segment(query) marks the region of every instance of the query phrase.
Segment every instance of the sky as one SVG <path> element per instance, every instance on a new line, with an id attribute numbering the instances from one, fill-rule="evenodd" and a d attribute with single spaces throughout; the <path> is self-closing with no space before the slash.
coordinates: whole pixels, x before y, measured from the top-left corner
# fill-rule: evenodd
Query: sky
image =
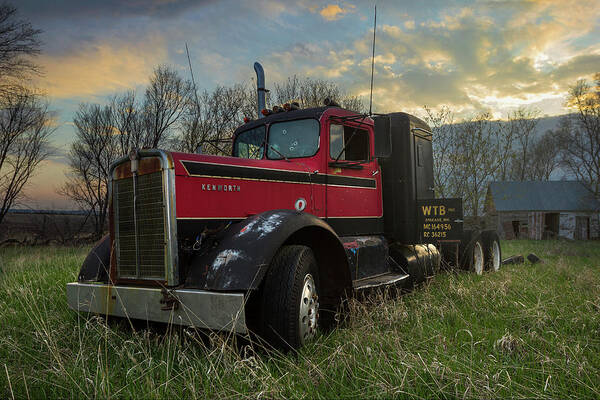
<path id="1" fill-rule="evenodd" d="M 143 90 L 153 69 L 160 64 L 169 64 L 186 77 L 190 75 L 184 46 L 187 42 L 197 86 L 200 90 L 251 80 L 254 74 L 253 61 L 260 61 L 265 69 L 267 88 L 291 75 L 332 80 L 351 93 L 369 101 L 374 1 L 258 0 L 53 0 L 7 0 L 18 9 L 20 16 L 42 30 L 42 53 L 36 60 L 45 72 L 33 83 L 47 94 L 51 109 L 56 112 L 57 129 L 52 139 L 56 152 L 43 166 L 31 182 L 25 203 L 28 207 L 61 209 L 74 207 L 56 193 L 67 173 L 65 155 L 74 136 L 73 115 L 80 103 L 104 103 L 109 95 L 131 89 Z M 459 116 L 486 110 L 499 119 L 518 106 L 536 107 L 544 115 L 559 115 L 569 112 L 564 106 L 566 91 L 579 79 L 589 79 L 600 70 L 600 0 L 523 1 L 502 0 L 377 0 L 377 28 L 373 106 L 375 112 L 405 111 L 418 114 L 427 106 L 433 108 L 448 106 Z"/>

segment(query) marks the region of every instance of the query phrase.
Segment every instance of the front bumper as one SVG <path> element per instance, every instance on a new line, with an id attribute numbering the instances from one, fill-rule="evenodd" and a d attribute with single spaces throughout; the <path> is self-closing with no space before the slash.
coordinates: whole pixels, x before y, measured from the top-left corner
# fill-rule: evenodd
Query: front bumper
<path id="1" fill-rule="evenodd" d="M 190 289 L 176 289 L 168 291 L 169 299 L 175 299 L 177 306 L 165 311 L 161 308 L 168 308 L 160 301 L 165 299 L 165 292 L 160 288 L 153 288 L 72 282 L 67 284 L 67 298 L 69 306 L 72 310 L 127 318 L 168 323 L 206 329 L 230 331 L 242 334 L 247 333 L 244 309 L 245 300 L 243 293 L 224 293 Z"/>

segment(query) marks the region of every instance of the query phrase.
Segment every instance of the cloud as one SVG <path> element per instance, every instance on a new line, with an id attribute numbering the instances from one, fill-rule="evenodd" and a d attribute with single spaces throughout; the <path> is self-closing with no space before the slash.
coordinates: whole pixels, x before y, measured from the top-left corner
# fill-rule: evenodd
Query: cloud
<path id="1" fill-rule="evenodd" d="M 600 51 L 596 54 L 585 54 L 574 57 L 562 64 L 557 66 L 556 68 L 549 73 L 550 80 L 554 82 L 569 82 L 573 85 L 576 80 L 588 77 L 595 73 L 600 72 Z"/>
<path id="2" fill-rule="evenodd" d="M 435 107 L 442 104 L 451 105 L 453 109 L 468 113 L 493 108 L 498 116 L 511 107 L 521 105 L 548 104 L 554 113 L 567 111 L 557 106 L 560 98 L 564 98 L 567 90 L 578 78 L 589 77 L 600 69 L 600 44 L 593 37 L 594 30 L 598 30 L 598 14 L 586 18 L 580 7 L 575 13 L 581 25 L 572 27 L 577 33 L 563 31 L 563 36 L 554 34 L 552 26 L 562 23 L 558 14 L 567 10 L 548 1 L 542 3 L 553 7 L 538 7 L 534 14 L 518 23 L 512 23 L 513 13 L 519 13 L 518 7 L 505 14 L 485 7 L 474 10 L 458 9 L 442 10 L 436 17 L 418 21 L 413 25 L 400 22 L 396 25 L 384 25 L 378 30 L 374 102 L 378 112 L 404 110 L 415 112 L 425 105 Z M 368 94 L 366 65 L 370 65 L 370 51 L 371 34 L 364 29 L 361 38 L 355 41 L 352 48 L 356 53 L 351 66 L 336 59 L 332 69 L 345 68 L 344 75 L 352 76 L 351 90 L 358 94 Z M 330 58 L 323 58 L 322 63 L 334 61 Z M 550 55 L 543 53 L 538 49 L 545 49 Z M 317 68 L 328 69 L 325 64 Z M 599 8 L 593 5 L 588 11 Z"/>
<path id="3" fill-rule="evenodd" d="M 336 4 L 329 4 L 319 11 L 319 13 L 323 18 L 329 21 L 337 20 L 343 15 L 349 12 L 355 6 L 349 5 L 345 9 Z"/>
<path id="4" fill-rule="evenodd" d="M 425 15 L 398 18 L 398 22 L 384 24 L 378 28 L 374 104 L 377 112 L 398 111 L 419 112 L 424 105 L 435 107 L 448 104 L 457 112 L 465 114 L 482 111 L 493 111 L 495 115 L 503 115 L 512 108 L 522 105 L 548 106 L 548 112 L 554 114 L 568 111 L 560 105 L 568 89 L 577 79 L 590 76 L 600 68 L 600 44 L 594 37 L 600 31 L 598 3 L 567 1 L 567 6 L 555 1 L 511 2 L 501 7 L 497 2 L 483 1 L 470 8 L 443 5 Z M 275 81 L 294 74 L 334 80 L 354 95 L 369 96 L 372 33 L 365 23 L 359 34 L 335 41 L 332 35 L 317 45 L 303 42 L 280 51 L 274 51 L 264 59 L 270 78 Z M 331 19 L 341 17 L 343 7 L 335 4 L 311 8 L 313 13 L 329 9 Z M 573 6 L 575 24 L 568 17 L 568 5 Z"/>
<path id="5" fill-rule="evenodd" d="M 119 18 L 133 16 L 167 17 L 175 16 L 195 8 L 207 5 L 216 1 L 214 0 L 126 0 L 68 0 L 52 1 L 20 0 L 15 4 L 24 14 L 32 16 L 37 19 L 51 19 L 55 18 L 62 19 L 66 16 L 81 18 L 97 18 L 102 17 Z"/>
<path id="6" fill-rule="evenodd" d="M 87 97 L 133 88 L 147 81 L 155 66 L 167 60 L 167 52 L 164 40 L 158 36 L 154 36 L 141 43 L 129 42 L 95 42 L 84 48 L 75 49 L 71 53 L 52 55 L 41 55 L 38 60 L 45 73 L 37 83 L 51 96 L 56 98 Z"/>

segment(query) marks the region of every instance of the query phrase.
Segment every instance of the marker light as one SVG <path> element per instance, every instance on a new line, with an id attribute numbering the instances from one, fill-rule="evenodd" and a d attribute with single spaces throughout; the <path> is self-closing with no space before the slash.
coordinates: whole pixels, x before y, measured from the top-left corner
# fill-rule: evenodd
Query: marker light
<path id="1" fill-rule="evenodd" d="M 262 111 L 261 109 L 261 114 L 265 116 L 267 116 L 271 114 L 271 111 L 267 109 L 263 109 Z"/>

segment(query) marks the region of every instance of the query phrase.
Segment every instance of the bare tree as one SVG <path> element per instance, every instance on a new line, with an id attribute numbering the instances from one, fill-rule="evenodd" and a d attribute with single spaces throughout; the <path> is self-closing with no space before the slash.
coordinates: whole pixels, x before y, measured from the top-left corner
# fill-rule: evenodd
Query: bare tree
<path id="1" fill-rule="evenodd" d="M 230 140 L 236 128 L 243 124 L 243 120 L 245 116 L 256 114 L 255 97 L 244 84 L 236 84 L 230 87 L 222 86 L 217 87 L 211 92 L 205 91 L 199 96 L 190 98 L 187 112 L 182 119 L 181 132 L 177 139 L 175 147 L 182 151 L 195 152 L 200 148 L 203 153 L 225 155 L 230 155 Z"/>
<path id="2" fill-rule="evenodd" d="M 40 51 L 40 42 L 38 38 L 41 31 L 33 28 L 29 22 L 17 19 L 17 9 L 7 4 L 0 4 L 0 94 L 9 90 L 15 90 L 19 91 L 18 87 L 21 80 L 31 74 L 39 72 L 39 68 L 32 60 L 31 56 L 37 55 Z"/>
<path id="3" fill-rule="evenodd" d="M 432 139 L 433 151 L 434 185 L 437 197 L 449 197 L 456 194 L 456 190 L 452 185 L 452 179 L 458 166 L 455 155 L 457 154 L 456 142 L 456 130 L 457 126 L 454 123 L 454 115 L 450 108 L 445 106 L 436 111 L 425 106 L 425 120 L 432 129 L 433 138 Z"/>
<path id="4" fill-rule="evenodd" d="M 533 142 L 531 155 L 527 175 L 530 180 L 549 180 L 551 175 L 559 165 L 559 143 L 557 139 L 557 135 L 553 130 L 549 130 L 541 137 Z"/>
<path id="5" fill-rule="evenodd" d="M 23 189 L 42 161 L 49 155 L 48 148 L 48 139 L 54 130 L 50 123 L 52 118 L 46 105 L 38 95 L 29 90 L 23 88 L 16 89 L 4 93 L 0 100 L 0 224 L 8 211 L 22 196 Z"/>
<path id="6" fill-rule="evenodd" d="M 177 72 L 165 65 L 161 65 L 156 68 L 150 79 L 150 84 L 145 93 L 144 110 L 144 127 L 147 132 L 146 139 L 148 141 L 143 143 L 143 147 L 157 148 L 163 146 L 168 141 L 171 128 L 176 125 L 180 118 L 184 114 L 192 92 L 192 85 L 179 76 Z"/>
<path id="7" fill-rule="evenodd" d="M 113 126 L 113 132 L 116 136 L 120 154 L 128 154 L 132 149 L 141 147 L 151 141 L 147 136 L 147 132 L 144 128 L 144 114 L 141 106 L 137 102 L 135 91 L 126 91 L 128 92 L 112 96 L 109 101 L 108 115 L 105 117 L 110 119 L 109 123 Z"/>
<path id="8" fill-rule="evenodd" d="M 0 4 L 0 203 L 0 224 L 8 211 L 22 196 L 22 191 L 40 163 L 48 156 L 48 138 L 53 131 L 50 124 L 52 118 L 47 105 L 37 93 L 24 87 L 23 81 L 32 74 L 39 73 L 39 68 L 31 58 L 40 52 L 40 43 L 38 36 L 41 31 L 33 28 L 29 22 L 17 18 L 16 8 L 6 4 Z"/>
<path id="9" fill-rule="evenodd" d="M 499 166 L 498 157 L 499 139 L 502 134 L 499 124 L 492 121 L 490 113 L 482 113 L 465 121 L 459 126 L 456 138 L 456 146 L 457 152 L 453 156 L 453 162 L 458 164 L 452 178 L 452 184 L 456 191 L 464 200 L 466 212 L 477 217 L 484 202 L 484 198 L 488 185 L 495 175 Z"/>
<path id="10" fill-rule="evenodd" d="M 199 150 L 202 151 L 201 147 L 208 139 L 213 127 L 211 110 L 209 105 L 210 99 L 210 94 L 205 90 L 200 96 L 196 96 L 188 103 L 186 112 L 182 117 L 180 125 L 180 134 L 174 138 L 173 143 L 171 147 L 179 151 L 193 153 Z"/>
<path id="11" fill-rule="evenodd" d="M 561 152 L 560 157 L 561 164 L 574 176 L 579 180 L 585 182 L 596 197 L 600 197 L 600 73 L 596 73 L 594 86 L 584 80 L 580 80 L 570 89 L 566 104 L 577 112 L 566 116 L 561 121 L 559 132 Z"/>
<path id="12" fill-rule="evenodd" d="M 340 104 L 345 108 L 360 113 L 366 112 L 366 109 L 360 97 L 348 95 L 345 91 L 333 82 L 325 80 L 306 78 L 302 80 L 295 75 L 289 78 L 283 83 L 275 83 L 275 92 L 272 100 L 277 104 L 281 104 L 294 101 L 298 102 L 301 108 L 315 107 L 324 106 L 323 101 L 328 98 Z"/>
<path id="13" fill-rule="evenodd" d="M 498 168 L 493 179 L 504 181 L 511 179 L 511 174 L 513 170 L 515 141 L 517 133 L 513 125 L 504 123 L 498 121 L 497 124 L 498 131 L 497 152 Z"/>
<path id="14" fill-rule="evenodd" d="M 508 128 L 507 136 L 510 136 L 514 141 L 517 147 L 512 150 L 510 174 L 511 179 L 519 181 L 523 181 L 529 178 L 530 165 L 532 156 L 532 148 L 533 144 L 536 140 L 535 136 L 540 110 L 525 107 L 521 107 L 508 114 Z"/>
<path id="15" fill-rule="evenodd" d="M 76 138 L 68 155 L 69 165 L 71 170 L 67 177 L 67 181 L 59 192 L 71 198 L 83 209 L 89 211 L 93 217 L 96 235 L 100 236 L 105 229 L 108 203 L 109 168 L 111 163 L 122 154 L 118 137 L 114 130 L 111 107 L 107 106 L 81 104 L 74 119 L 76 130 Z"/>

